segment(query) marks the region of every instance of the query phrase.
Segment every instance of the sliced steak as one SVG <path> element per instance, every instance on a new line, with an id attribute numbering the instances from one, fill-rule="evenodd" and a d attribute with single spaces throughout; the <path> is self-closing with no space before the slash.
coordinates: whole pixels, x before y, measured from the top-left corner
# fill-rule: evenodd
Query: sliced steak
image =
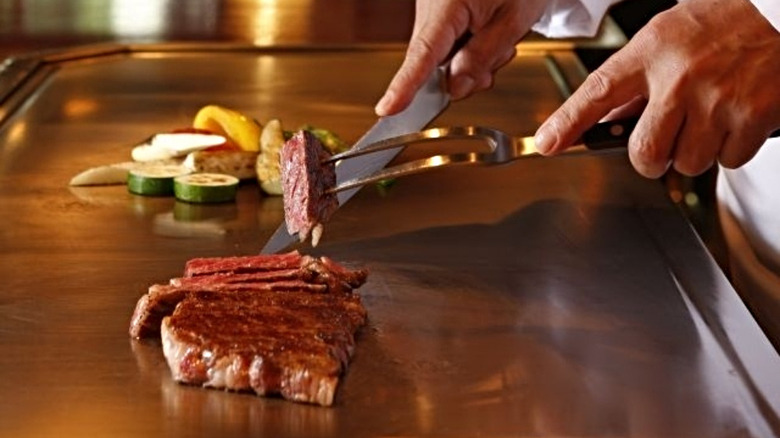
<path id="1" fill-rule="evenodd" d="M 261 281 L 264 275 L 271 277 L 276 276 L 290 275 L 290 272 L 281 272 L 295 269 L 299 271 L 297 277 L 313 283 L 328 284 L 333 291 L 337 291 L 341 289 L 353 289 L 361 286 L 367 278 L 367 272 L 359 269 L 353 270 L 344 267 L 326 257 L 318 258 L 300 254 L 296 250 L 288 253 L 279 255 L 264 255 L 218 258 L 199 258 L 191 260 L 186 263 L 184 277 L 194 277 L 221 274 L 247 274 L 240 280 L 229 280 L 250 282 Z M 184 284 L 188 281 L 174 278 L 173 282 Z M 203 281 L 211 282 L 214 277 Z M 256 274 L 255 278 L 248 274 Z M 227 276 L 221 278 L 230 278 Z"/>
<path id="2" fill-rule="evenodd" d="M 328 286 L 323 284 L 309 283 L 302 281 L 280 281 L 269 283 L 232 283 L 185 285 L 180 286 L 174 285 L 154 285 L 150 287 L 148 293 L 140 298 L 136 305 L 130 324 L 130 335 L 135 338 L 142 338 L 155 336 L 160 333 L 160 324 L 164 317 L 172 313 L 180 301 L 193 293 L 206 292 L 220 293 L 227 292 L 244 292 L 249 294 L 260 292 L 290 292 L 290 291 L 322 294 L 328 292 Z"/>
<path id="3" fill-rule="evenodd" d="M 348 269 L 325 257 L 316 258 L 294 252 L 280 255 L 193 259 L 186 264 L 184 277 L 171 279 L 169 284 L 154 284 L 138 301 L 130 324 L 130 335 L 137 338 L 161 336 L 166 359 L 175 379 L 182 382 L 232 390 L 250 390 L 262 395 L 278 394 L 287 399 L 324 405 L 331 405 L 341 375 L 347 367 L 354 348 L 356 331 L 366 322 L 366 312 L 354 290 L 366 281 L 367 271 Z"/>
<path id="4" fill-rule="evenodd" d="M 185 266 L 184 276 L 188 277 L 200 275 L 206 275 L 218 273 L 244 273 L 299 268 L 304 257 L 297 251 L 293 251 L 283 254 L 225 257 L 197 258 L 189 260 Z"/>
<path id="5" fill-rule="evenodd" d="M 226 273 L 222 272 L 213 274 L 174 278 L 170 280 L 170 285 L 181 286 L 195 286 L 228 283 L 270 283 L 282 281 L 289 281 L 293 280 L 310 281 L 315 278 L 315 273 L 307 269 L 297 268 L 292 269 L 283 269 L 268 271 L 252 272 L 241 274 Z"/>
<path id="6" fill-rule="evenodd" d="M 311 132 L 303 130 L 293 135 L 285 144 L 280 152 L 284 210 L 287 229 L 290 234 L 298 233 L 300 241 L 305 241 L 311 234 L 312 246 L 316 246 L 322 233 L 323 225 L 338 208 L 337 195 L 326 191 L 336 186 L 335 163 L 322 164 L 331 155 Z"/>
<path id="7" fill-rule="evenodd" d="M 278 394 L 287 399 L 328 406 L 332 404 L 340 376 L 347 366 L 355 345 L 354 334 L 366 322 L 366 313 L 357 294 L 316 294 L 300 291 L 296 292 L 225 293 L 203 292 L 191 293 L 177 305 L 174 313 L 163 320 L 161 330 L 164 354 L 175 379 L 186 383 L 233 390 L 252 390 L 260 395 Z"/>

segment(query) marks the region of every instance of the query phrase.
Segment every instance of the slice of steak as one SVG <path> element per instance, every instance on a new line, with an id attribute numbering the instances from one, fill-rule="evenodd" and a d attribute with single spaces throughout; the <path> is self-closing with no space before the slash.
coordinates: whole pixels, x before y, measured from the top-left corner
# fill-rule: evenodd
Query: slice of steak
<path id="1" fill-rule="evenodd" d="M 191 294 L 201 292 L 225 293 L 230 292 L 243 292 L 248 294 L 262 292 L 305 292 L 311 294 L 323 294 L 328 292 L 328 286 L 323 284 L 309 283 L 297 280 L 266 283 L 218 283 L 194 285 L 154 285 L 150 287 L 148 293 L 140 298 L 136 305 L 130 324 L 130 335 L 135 338 L 151 337 L 159 334 L 162 319 L 173 312 L 177 304 Z"/>
<path id="2" fill-rule="evenodd" d="M 345 287 L 354 289 L 358 288 L 364 284 L 367 278 L 368 272 L 363 269 L 349 269 L 339 264 L 327 257 L 322 257 L 318 259 L 314 258 L 304 259 L 303 263 L 305 263 L 307 268 L 317 273 L 322 277 L 332 278 L 340 283 Z"/>
<path id="3" fill-rule="evenodd" d="M 307 269 L 297 268 L 292 269 L 283 269 L 268 271 L 253 272 L 241 274 L 224 273 L 222 272 L 214 274 L 174 278 L 170 280 L 170 285 L 191 287 L 194 286 L 230 283 L 268 283 L 282 281 L 298 280 L 307 282 L 314 279 L 316 274 Z"/>
<path id="4" fill-rule="evenodd" d="M 260 395 L 278 394 L 287 399 L 329 406 L 333 400 L 340 377 L 345 370 L 354 349 L 355 332 L 366 322 L 366 313 L 357 294 L 312 294 L 306 291 L 246 293 L 235 292 L 219 293 L 201 291 L 189 294 L 177 305 L 175 311 L 162 322 L 162 337 L 164 354 L 175 379 L 186 383 L 240 391 L 251 390 Z"/>
<path id="5" fill-rule="evenodd" d="M 359 287 L 364 283 L 367 277 L 367 271 L 359 269 L 349 269 L 326 257 L 317 258 L 293 252 L 279 255 L 265 255 L 221 258 L 199 258 L 188 261 L 185 266 L 184 278 L 221 274 L 227 274 L 221 277 L 212 277 L 204 281 L 209 282 L 223 278 L 228 278 L 233 274 L 248 274 L 243 279 L 247 281 L 259 281 L 262 277 L 261 272 L 270 277 L 288 275 L 290 272 L 278 272 L 296 269 L 303 269 L 299 276 L 307 281 L 329 285 L 332 291 L 345 291 Z M 184 279 L 173 279 L 176 284 L 186 284 Z M 249 274 L 258 274 L 255 280 Z"/>
<path id="6" fill-rule="evenodd" d="M 322 163 L 331 156 L 313 134 L 304 130 L 296 132 L 285 144 L 280 152 L 284 210 L 287 230 L 291 235 L 297 233 L 301 242 L 306 240 L 311 234 L 312 246 L 316 246 L 320 238 L 323 225 L 338 208 L 338 200 L 335 193 L 330 193 L 326 191 L 336 185 L 335 163 Z"/>
<path id="7" fill-rule="evenodd" d="M 129 331 L 130 336 L 134 338 L 142 338 L 154 336 L 159 333 L 161 320 L 173 312 L 176 306 L 180 302 L 186 297 L 188 291 L 184 289 L 168 285 L 154 285 L 149 288 L 148 292 L 137 301 L 131 320 Z"/>
<path id="8" fill-rule="evenodd" d="M 269 256 L 254 256 L 219 258 L 199 258 L 187 263 L 185 274 L 195 265 L 197 272 L 211 272 L 213 273 L 172 279 L 170 285 L 152 285 L 146 294 L 139 299 L 133 314 L 129 330 L 130 335 L 135 338 L 151 337 L 159 335 L 160 324 L 164 316 L 170 315 L 178 303 L 189 294 L 199 291 L 224 292 L 229 291 L 257 292 L 268 291 L 306 291 L 310 293 L 350 293 L 366 281 L 367 271 L 358 269 L 352 270 L 344 267 L 326 257 L 316 258 L 293 253 Z M 253 268 L 264 269 L 270 266 L 290 265 L 293 259 L 297 264 L 291 269 L 267 270 L 251 272 Z M 234 274 L 235 270 L 243 271 L 248 270 L 246 274 Z M 281 263 L 274 262 L 274 257 L 285 261 Z M 264 281 L 271 278 L 277 279 L 272 281 Z"/>
<path id="9" fill-rule="evenodd" d="M 184 276 L 188 277 L 200 275 L 206 275 L 218 273 L 242 273 L 288 269 L 300 267 L 303 257 L 298 251 L 293 251 L 283 254 L 260 255 L 248 256 L 226 257 L 195 258 L 186 262 Z"/>

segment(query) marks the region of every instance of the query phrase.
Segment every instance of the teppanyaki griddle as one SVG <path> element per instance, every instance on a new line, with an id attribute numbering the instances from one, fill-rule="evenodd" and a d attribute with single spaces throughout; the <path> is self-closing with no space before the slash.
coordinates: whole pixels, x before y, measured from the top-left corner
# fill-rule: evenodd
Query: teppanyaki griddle
<path id="1" fill-rule="evenodd" d="M 457 169 L 399 179 L 388 191 L 366 187 L 332 219 L 318 248 L 301 250 L 368 267 L 372 273 L 361 291 L 371 321 L 359 338 L 357 352 L 331 409 L 179 385 L 170 377 L 158 342 L 132 342 L 126 333 L 133 304 L 149 285 L 178 275 L 189 257 L 255 254 L 282 219 L 281 199 L 262 196 L 254 184 L 243 185 L 237 203 L 210 208 L 177 203 L 173 199 L 132 197 L 123 187 L 68 188 L 68 179 L 84 168 L 128 159 L 131 145 L 153 133 L 188 125 L 199 107 L 213 103 L 235 108 L 263 121 L 278 117 L 289 129 L 305 124 L 326 127 L 353 141 L 375 121 L 371 107 L 403 56 L 402 47 L 272 48 L 215 45 L 105 46 L 18 61 L 3 71 L 0 116 L 0 298 L 0 436 L 12 436 L 330 436 L 779 436 L 780 360 L 685 219 L 669 200 L 661 184 L 636 176 L 624 154 L 535 159 L 487 169 Z M 531 133 L 583 77 L 576 58 L 569 50 L 525 50 L 500 73 L 494 90 L 452 105 L 434 124 L 492 126 L 517 135 Z"/>

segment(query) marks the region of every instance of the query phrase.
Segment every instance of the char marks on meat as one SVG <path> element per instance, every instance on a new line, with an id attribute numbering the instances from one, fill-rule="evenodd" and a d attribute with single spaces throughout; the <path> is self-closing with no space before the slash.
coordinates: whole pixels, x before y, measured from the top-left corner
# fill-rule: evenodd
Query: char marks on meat
<path id="1" fill-rule="evenodd" d="M 287 399 L 327 406 L 332 404 L 340 377 L 346 369 L 354 349 L 356 332 L 366 323 L 366 313 L 359 296 L 352 291 L 366 281 L 367 271 L 348 269 L 325 257 L 316 258 L 292 252 L 283 255 L 195 259 L 188 262 L 183 277 L 172 279 L 170 284 L 153 285 L 139 300 L 131 321 L 130 335 L 138 338 L 162 336 L 163 351 L 174 378 L 180 382 L 239 391 L 253 391 L 260 395 L 278 394 Z"/>
<path id="2" fill-rule="evenodd" d="M 338 200 L 335 193 L 327 192 L 336 185 L 335 163 L 322 163 L 332 156 L 311 132 L 303 130 L 293 135 L 284 145 L 280 153 L 283 196 L 286 227 L 290 235 L 298 233 L 300 241 L 305 241 L 311 234 L 312 246 L 316 246 L 323 231 L 323 225 L 338 208 Z"/>

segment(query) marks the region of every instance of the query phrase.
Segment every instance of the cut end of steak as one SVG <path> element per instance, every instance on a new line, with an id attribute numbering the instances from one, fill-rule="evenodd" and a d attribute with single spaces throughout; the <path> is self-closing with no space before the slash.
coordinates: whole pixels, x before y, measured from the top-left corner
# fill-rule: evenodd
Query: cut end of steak
<path id="1" fill-rule="evenodd" d="M 286 142 L 280 153 L 284 209 L 287 229 L 290 234 L 298 233 L 301 242 L 312 236 L 312 246 L 316 246 L 323 232 L 323 226 L 339 206 L 336 194 L 326 192 L 336 185 L 335 163 L 322 163 L 331 156 L 314 134 L 302 129 Z"/>
<path id="2" fill-rule="evenodd" d="M 346 369 L 355 348 L 355 334 L 366 322 L 366 312 L 355 289 L 366 282 L 367 271 L 349 269 L 325 257 L 315 258 L 295 252 L 281 255 L 194 259 L 187 263 L 184 276 L 172 279 L 169 284 L 153 285 L 138 301 L 130 324 L 130 335 L 136 338 L 161 336 L 164 354 L 175 380 L 185 383 L 238 391 L 252 391 L 260 395 L 278 395 L 291 400 L 328 406 L 332 404 L 340 378 Z"/>
<path id="3" fill-rule="evenodd" d="M 178 303 L 190 294 L 199 291 L 222 292 L 238 291 L 251 292 L 271 291 L 275 292 L 304 291 L 311 293 L 350 293 L 364 284 L 368 274 L 364 269 L 349 269 L 326 257 L 318 258 L 300 255 L 296 250 L 287 254 L 273 255 L 192 259 L 186 263 L 184 277 L 174 278 L 166 285 L 157 284 L 150 287 L 147 293 L 140 298 L 132 315 L 129 332 L 132 337 L 138 338 L 158 336 L 163 317 L 171 314 Z"/>
<path id="4" fill-rule="evenodd" d="M 284 254 L 262 255 L 227 257 L 195 258 L 186 262 L 184 276 L 190 277 L 220 273 L 234 274 L 269 271 L 275 271 L 283 269 L 293 269 L 299 267 L 304 256 L 297 251 L 292 251 Z"/>
<path id="5" fill-rule="evenodd" d="M 355 345 L 354 334 L 366 322 L 366 314 L 357 294 L 311 294 L 307 292 L 289 292 L 282 294 L 270 292 L 249 294 L 238 292 L 226 293 L 200 292 L 191 294 L 179 303 L 172 315 L 164 318 L 161 330 L 164 352 L 174 378 L 182 382 L 210 387 L 241 391 L 251 390 L 261 395 L 280 395 L 284 398 L 327 406 L 332 404 L 339 378 L 347 366 Z"/>

